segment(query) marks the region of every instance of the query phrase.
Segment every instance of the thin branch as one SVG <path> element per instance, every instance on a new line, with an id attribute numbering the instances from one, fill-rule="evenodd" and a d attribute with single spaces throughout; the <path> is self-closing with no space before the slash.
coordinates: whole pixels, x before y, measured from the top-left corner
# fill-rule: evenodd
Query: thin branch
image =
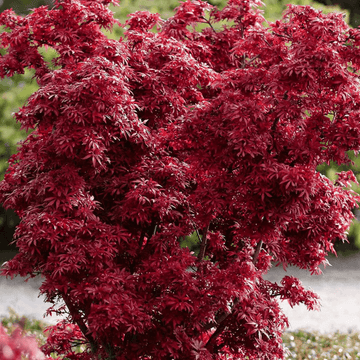
<path id="1" fill-rule="evenodd" d="M 200 247 L 200 250 L 198 256 L 198 260 L 201 261 L 202 261 L 205 255 L 205 253 L 207 242 L 207 236 L 209 225 L 207 225 L 203 230 L 203 235 Z M 198 236 L 199 238 L 199 233 Z"/>
<path id="2" fill-rule="evenodd" d="M 197 228 L 196 229 L 194 224 L 194 226 L 198 239 L 200 243 L 202 240 L 200 236 L 199 232 Z"/>
<path id="3" fill-rule="evenodd" d="M 78 313 L 78 311 L 74 305 L 69 301 L 68 297 L 64 294 L 62 294 L 62 297 L 73 319 L 79 327 L 81 331 L 85 337 L 89 342 L 93 353 L 96 353 L 97 349 L 97 345 L 95 340 L 94 339 L 91 334 L 88 334 L 88 328 L 85 323 L 84 321 Z"/>
<path id="4" fill-rule="evenodd" d="M 145 253 L 146 253 L 150 245 L 150 241 L 152 237 L 156 235 L 157 230 L 158 226 L 155 221 L 156 220 L 153 220 L 149 230 L 147 234 L 148 239 L 147 240 L 145 245 L 142 251 Z"/>
<path id="5" fill-rule="evenodd" d="M 210 350 L 209 348 L 213 345 L 212 344 L 224 329 L 226 323 L 222 322 L 207 342 L 205 346 L 205 348 L 208 348 Z"/>
<path id="6" fill-rule="evenodd" d="M 154 230 L 152 236 L 155 236 L 157 231 L 157 224 L 155 224 Z"/>
<path id="7" fill-rule="evenodd" d="M 138 243 L 140 248 L 142 247 L 145 235 L 145 231 L 143 229 L 142 231 L 139 239 L 139 243 Z"/>
<path id="8" fill-rule="evenodd" d="M 288 35 L 284 35 L 273 32 L 273 34 L 279 37 L 282 37 L 287 39 L 292 40 L 292 39 L 293 38 Z"/>
<path id="9" fill-rule="evenodd" d="M 249 60 L 246 64 L 247 65 L 249 65 L 250 64 L 260 56 L 260 54 L 257 55 L 250 59 Z"/>
<path id="10" fill-rule="evenodd" d="M 216 31 L 213 27 L 209 20 L 207 19 L 203 16 L 201 16 L 202 20 L 203 18 L 207 24 L 212 28 L 213 32 L 217 33 L 216 32 Z"/>
<path id="11" fill-rule="evenodd" d="M 253 260 L 253 264 L 256 265 L 256 262 L 262 247 L 263 242 L 264 241 L 260 240 L 257 245 L 254 255 Z"/>
<path id="12" fill-rule="evenodd" d="M 266 44 L 270 47 L 272 47 L 272 45 L 266 40 L 268 39 L 263 38 L 265 39 L 263 39 Z"/>
<path id="13" fill-rule="evenodd" d="M 232 315 L 235 308 L 239 302 L 239 298 L 236 298 L 233 303 L 233 306 L 231 311 L 227 313 L 223 312 L 216 321 L 216 322 L 218 325 L 218 327 L 217 328 L 208 341 L 205 346 L 207 348 L 209 348 L 216 339 L 221 333 L 224 329 L 226 324 L 226 321 L 230 315 Z M 212 327 L 211 325 L 210 329 Z"/>
<path id="14" fill-rule="evenodd" d="M 241 62 L 241 69 L 244 69 L 246 64 L 245 59 L 246 59 L 246 55 L 244 54 L 243 54 Z"/>
<path id="15" fill-rule="evenodd" d="M 155 236 L 157 229 L 157 225 L 155 219 L 153 219 L 151 224 L 150 227 L 150 228 L 147 234 L 148 239 L 147 240 L 147 244 L 148 244 L 152 237 Z"/>

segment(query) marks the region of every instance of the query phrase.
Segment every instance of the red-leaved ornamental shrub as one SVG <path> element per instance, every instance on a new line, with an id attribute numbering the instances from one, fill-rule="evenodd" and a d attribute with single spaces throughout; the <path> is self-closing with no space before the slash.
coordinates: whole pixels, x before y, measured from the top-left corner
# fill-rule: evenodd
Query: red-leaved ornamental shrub
<path id="1" fill-rule="evenodd" d="M 360 149 L 360 113 L 359 109 L 360 31 L 347 26 L 341 14 L 325 15 L 309 7 L 289 6 L 282 19 L 266 26 L 258 7 L 260 0 L 230 0 L 222 11 L 200 0 L 181 2 L 174 16 L 165 21 L 156 14 L 137 12 L 128 19 L 125 39 L 110 40 L 100 31 L 101 27 L 110 29 L 116 21 L 107 6 L 111 0 L 58 0 L 52 10 L 42 6 L 26 17 L 16 16 L 10 9 L 1 14 L 0 21 L 9 31 L 1 33 L 1 46 L 7 52 L 0 60 L 1 77 L 23 72 L 25 68 L 33 68 L 40 88 L 15 115 L 24 129 L 35 129 L 11 159 L 9 168 L 0 188 L 0 201 L 22 218 L 14 236 L 20 253 L 3 267 L 2 275 L 45 276 L 40 291 L 53 306 L 48 310 L 68 315 L 67 321 L 54 328 L 43 351 L 48 354 L 54 351 L 71 359 L 166 360 L 255 359 L 282 359 L 284 355 L 281 336 L 288 323 L 279 306 L 279 299 L 288 300 L 292 306 L 303 302 L 310 310 L 318 306 L 316 294 L 304 289 L 297 279 L 286 276 L 279 285 L 262 279 L 273 261 L 286 266 L 291 264 L 318 274 L 336 239 L 344 239 L 359 197 L 346 187 L 356 179 L 352 173 L 341 173 L 335 185 L 315 170 L 318 165 L 332 160 L 341 163 L 349 162 L 346 151 Z M 54 48 L 57 54 L 53 64 L 47 64 L 39 51 L 42 47 Z M 183 245 L 184 236 L 196 233 L 198 244 L 191 250 Z M 83 341 L 88 347 L 80 354 L 75 354 L 70 346 Z M 197 32 L 195 25 L 202 23 L 204 29 Z M 150 32 L 155 25 L 159 33 Z M 228 24 L 219 28 L 218 21 Z"/>

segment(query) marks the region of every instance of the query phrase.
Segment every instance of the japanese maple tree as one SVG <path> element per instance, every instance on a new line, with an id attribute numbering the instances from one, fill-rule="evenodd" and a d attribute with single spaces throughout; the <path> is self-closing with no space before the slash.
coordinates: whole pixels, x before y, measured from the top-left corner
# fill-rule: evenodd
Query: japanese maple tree
<path id="1" fill-rule="evenodd" d="M 328 162 L 348 163 L 348 150 L 358 151 L 360 147 L 359 75 L 360 63 L 360 31 L 347 26 L 341 13 L 325 15 L 309 7 L 289 6 L 281 20 L 267 24 L 257 8 L 259 0 L 229 0 L 222 11 L 200 0 L 181 2 L 173 17 L 163 21 L 159 15 L 138 11 L 126 23 L 125 39 L 110 40 L 101 31 L 117 23 L 108 7 L 110 0 L 57 0 L 52 10 L 42 6 L 23 18 L 8 10 L 0 14 L 0 22 L 7 30 L 1 34 L 0 74 L 2 78 L 32 68 L 40 88 L 15 115 L 24 129 L 34 129 L 10 161 L 10 166 L 0 187 L 0 200 L 6 208 L 14 209 L 21 219 L 14 236 L 20 253 L 2 267 L 2 275 L 44 276 L 40 291 L 52 305 L 47 313 L 67 314 L 66 322 L 52 329 L 47 344 L 41 349 L 48 355 L 54 351 L 70 359 L 178 359 L 182 360 L 239 359 L 280 359 L 284 357 L 281 336 L 288 323 L 279 306 L 279 300 L 287 300 L 292 306 L 303 302 L 310 310 L 318 307 L 318 297 L 293 277 L 285 276 L 279 284 L 262 279 L 273 261 L 283 266 L 294 265 L 317 274 L 337 239 L 345 239 L 359 197 L 349 187 L 356 179 L 352 172 L 341 173 L 335 184 L 316 171 L 317 165 Z M 43 47 L 55 49 L 57 55 L 51 65 L 43 59 Z M 184 247 L 184 237 L 195 233 L 198 244 L 192 248 Z M 87 348 L 77 355 L 71 346 L 81 343 Z"/>

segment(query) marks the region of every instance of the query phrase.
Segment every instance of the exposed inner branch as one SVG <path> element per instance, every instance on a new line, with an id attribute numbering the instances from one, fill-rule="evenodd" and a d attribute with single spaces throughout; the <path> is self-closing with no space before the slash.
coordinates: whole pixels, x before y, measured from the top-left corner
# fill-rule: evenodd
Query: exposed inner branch
<path id="1" fill-rule="evenodd" d="M 79 314 L 78 311 L 74 305 L 73 305 L 65 294 L 62 294 L 62 297 L 65 303 L 68 308 L 73 319 L 79 327 L 81 331 L 84 336 L 88 341 L 90 343 L 91 349 L 93 353 L 96 353 L 97 349 L 97 345 L 93 337 L 88 332 L 88 328 L 84 321 Z"/>
<path id="2" fill-rule="evenodd" d="M 198 259 L 199 261 L 203 260 L 204 256 L 205 256 L 205 252 L 207 243 L 207 236 L 209 225 L 207 225 L 203 230 L 203 234 L 201 243 L 200 248 L 199 254 L 198 255 Z M 200 241 L 200 237 L 197 230 L 197 234 L 199 238 Z"/>
<path id="3" fill-rule="evenodd" d="M 257 245 L 254 255 L 253 260 L 253 264 L 256 265 L 257 259 L 261 250 L 263 242 L 264 241 L 260 240 Z"/>

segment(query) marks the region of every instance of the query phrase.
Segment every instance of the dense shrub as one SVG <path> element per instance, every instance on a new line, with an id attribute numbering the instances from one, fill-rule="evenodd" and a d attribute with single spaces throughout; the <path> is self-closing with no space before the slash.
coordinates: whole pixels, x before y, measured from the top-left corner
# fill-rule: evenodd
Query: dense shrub
<path id="1" fill-rule="evenodd" d="M 0 187 L 0 201 L 17 212 L 21 220 L 15 234 L 20 253 L 3 267 L 2 275 L 45 276 L 40 290 L 53 305 L 48 311 L 68 315 L 66 321 L 55 327 L 44 350 L 47 354 L 54 350 L 67 358 L 140 359 L 274 359 L 284 357 L 281 336 L 288 322 L 279 307 L 278 299 L 287 300 L 292 306 L 303 302 L 310 310 L 317 307 L 317 295 L 304 288 L 296 278 L 286 276 L 279 285 L 262 279 L 274 260 L 285 267 L 291 264 L 318 274 L 336 239 L 345 239 L 358 197 L 348 186 L 356 179 L 352 172 L 342 172 L 334 184 L 315 170 L 323 162 L 349 163 L 347 151 L 359 151 L 359 59 L 360 30 L 349 29 L 340 13 L 325 15 L 309 7 L 289 6 L 282 19 L 265 27 L 256 1 L 230 0 L 221 11 L 202 1 L 187 1 L 180 4 L 174 16 L 165 21 L 157 14 L 136 11 L 126 23 L 126 39 L 110 40 L 100 30 L 100 26 L 109 29 L 116 21 L 107 7 L 110 1 L 58 0 L 51 11 L 42 6 L 24 18 L 7 11 L 1 14 L 0 21 L 9 30 L 1 34 L 1 45 L 7 52 L 0 60 L 0 76 L 6 77 L 33 67 L 39 88 L 15 115 L 23 129 L 34 129 L 10 161 L 10 166 Z M 38 50 L 42 47 L 51 47 L 58 53 L 51 66 Z M 197 236 L 198 252 L 192 253 L 184 244 L 184 238 L 193 233 Z M 82 354 L 74 354 L 71 341 L 88 345 Z M 219 30 L 212 25 L 227 20 L 228 25 Z M 200 31 L 194 28 L 199 22 L 207 26 Z M 158 26 L 158 33 L 149 31 Z"/>

